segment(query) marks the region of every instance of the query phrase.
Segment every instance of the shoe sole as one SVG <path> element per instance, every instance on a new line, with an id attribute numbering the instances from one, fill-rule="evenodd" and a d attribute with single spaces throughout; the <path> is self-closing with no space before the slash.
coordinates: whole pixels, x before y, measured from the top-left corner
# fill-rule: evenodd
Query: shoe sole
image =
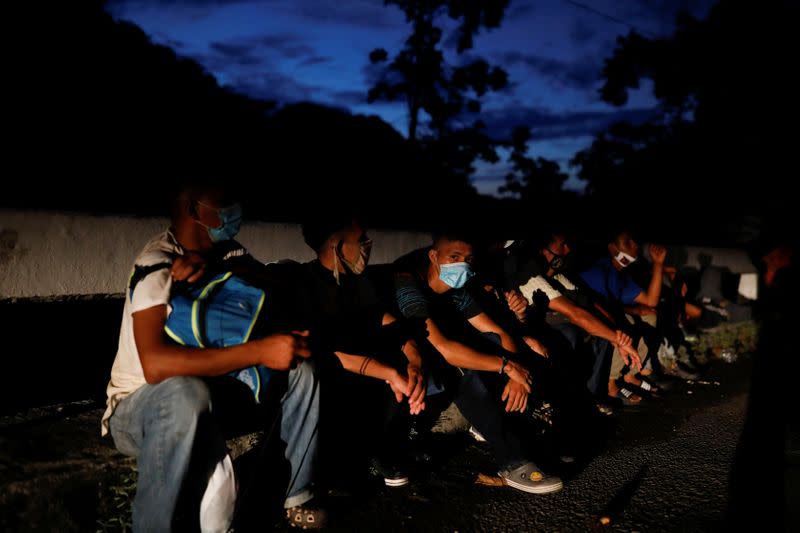
<path id="1" fill-rule="evenodd" d="M 396 478 L 390 479 L 384 477 L 385 485 L 389 487 L 398 487 L 407 485 L 409 483 L 409 479 L 406 477 L 401 478 Z"/>
<path id="2" fill-rule="evenodd" d="M 501 476 L 505 483 L 509 486 L 516 489 L 529 493 L 538 494 L 542 494 L 560 491 L 563 487 L 563 482 L 560 482 L 556 485 L 552 485 L 545 487 L 531 487 L 514 481 Z"/>
<path id="3" fill-rule="evenodd" d="M 475 441 L 482 443 L 486 443 L 486 439 L 480 434 L 476 431 L 470 428 L 469 433 Z"/>

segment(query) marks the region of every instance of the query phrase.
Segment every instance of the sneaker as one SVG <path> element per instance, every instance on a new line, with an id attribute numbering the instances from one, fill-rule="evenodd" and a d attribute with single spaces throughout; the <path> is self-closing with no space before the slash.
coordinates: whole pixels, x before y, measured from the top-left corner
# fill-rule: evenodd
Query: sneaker
<path id="1" fill-rule="evenodd" d="M 389 487 L 401 487 L 409 484 L 409 479 L 406 473 L 400 468 L 394 465 L 390 465 L 377 460 L 373 461 L 373 470 L 378 476 L 383 477 L 385 485 Z"/>
<path id="2" fill-rule="evenodd" d="M 555 476 L 545 474 L 533 463 L 528 462 L 512 470 L 502 470 L 498 474 L 508 486 L 529 493 L 542 494 L 560 491 L 563 487 L 563 483 L 561 479 Z"/>
<path id="3" fill-rule="evenodd" d="M 469 434 L 478 442 L 485 443 L 486 441 L 485 437 L 478 432 L 474 427 L 475 426 L 470 426 L 469 429 Z"/>

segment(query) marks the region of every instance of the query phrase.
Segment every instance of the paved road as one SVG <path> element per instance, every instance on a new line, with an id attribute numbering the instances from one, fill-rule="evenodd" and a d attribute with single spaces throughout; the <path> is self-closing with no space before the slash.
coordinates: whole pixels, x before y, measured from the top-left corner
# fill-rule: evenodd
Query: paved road
<path id="1" fill-rule="evenodd" d="M 741 360 L 735 365 L 718 364 L 704 379 L 708 384 L 688 383 L 641 408 L 613 415 L 610 435 L 602 452 L 572 474 L 563 491 L 550 495 L 530 495 L 505 487 L 490 487 L 474 483 L 478 472 L 492 474 L 493 467 L 488 450 L 465 435 L 440 435 L 439 445 L 455 454 L 428 478 L 413 480 L 408 488 L 389 489 L 376 485 L 375 491 L 356 502 L 348 500 L 332 518 L 331 530 L 401 531 L 588 531 L 601 529 L 611 531 L 721 531 L 727 507 L 730 470 L 746 411 L 749 361 Z M 598 518 L 607 515 L 611 521 L 609 526 L 600 528 Z"/>
<path id="2" fill-rule="evenodd" d="M 533 496 L 505 487 L 494 487 L 475 484 L 478 473 L 494 474 L 494 467 L 487 447 L 472 440 L 466 433 L 437 434 L 435 442 L 440 457 L 446 458 L 425 475 L 417 473 L 408 487 L 388 490 L 377 478 L 367 491 L 355 497 L 335 496 L 330 531 L 589 531 L 597 529 L 600 515 L 611 518 L 607 531 L 721 531 L 728 504 L 728 486 L 731 466 L 745 416 L 751 361 L 743 358 L 735 364 L 718 363 L 701 382 L 686 384 L 639 409 L 618 413 L 608 419 L 603 449 L 587 463 L 576 467 L 567 477 L 564 490 L 553 495 Z M 116 453 L 108 442 L 98 439 L 97 424 L 102 408 L 76 405 L 60 410 L 41 409 L 2 419 L 0 426 L 0 515 L 0 529 L 12 531 L 52 530 L 65 531 L 96 531 L 98 521 L 116 513 L 120 500 L 114 495 L 131 464 L 114 458 Z M 284 531 L 289 529 L 280 523 L 272 529 Z M 268 519 L 258 530 L 270 529 Z"/>

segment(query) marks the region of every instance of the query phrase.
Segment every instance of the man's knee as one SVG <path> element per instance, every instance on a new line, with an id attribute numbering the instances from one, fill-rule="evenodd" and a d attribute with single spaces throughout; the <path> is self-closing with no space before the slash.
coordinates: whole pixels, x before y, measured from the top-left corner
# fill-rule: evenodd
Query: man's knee
<path id="1" fill-rule="evenodd" d="M 656 327 L 658 322 L 658 315 L 654 313 L 646 315 L 645 315 L 641 317 L 643 322 L 653 327 Z"/>
<path id="2" fill-rule="evenodd" d="M 494 332 L 482 332 L 482 334 L 483 338 L 497 345 L 501 345 L 501 339 L 500 335 Z"/>
<path id="3" fill-rule="evenodd" d="M 206 383 L 199 378 L 191 377 L 172 377 L 158 384 L 162 405 L 175 414 L 178 419 L 192 419 L 206 412 L 210 411 L 211 401 L 209 389 Z"/>
<path id="4" fill-rule="evenodd" d="M 485 402 L 490 402 L 492 397 L 491 395 L 488 381 L 491 381 L 495 376 L 483 371 L 466 370 L 461 378 L 459 385 L 459 393 L 456 399 L 457 404 L 460 399 L 464 399 L 468 401 Z"/>
<path id="5" fill-rule="evenodd" d="M 289 371 L 289 380 L 290 384 L 298 384 L 303 385 L 308 384 L 313 385 L 317 380 L 317 375 L 316 368 L 313 361 L 309 360 L 305 360 L 293 369 Z"/>

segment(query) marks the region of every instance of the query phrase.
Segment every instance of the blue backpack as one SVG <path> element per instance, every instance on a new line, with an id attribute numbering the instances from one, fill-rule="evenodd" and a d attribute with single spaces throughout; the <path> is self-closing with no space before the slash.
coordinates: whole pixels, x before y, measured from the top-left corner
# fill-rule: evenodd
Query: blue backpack
<path id="1" fill-rule="evenodd" d="M 173 340 L 182 345 L 201 348 L 208 347 L 219 348 L 241 344 L 248 341 L 264 304 L 266 294 L 263 290 L 252 286 L 230 272 L 226 272 L 213 277 L 208 282 L 191 285 L 173 292 L 170 302 L 172 310 L 164 326 L 165 331 Z M 261 391 L 270 379 L 272 371 L 262 365 L 256 365 L 228 373 L 249 386 L 254 395 L 256 403 L 260 403 Z"/>

